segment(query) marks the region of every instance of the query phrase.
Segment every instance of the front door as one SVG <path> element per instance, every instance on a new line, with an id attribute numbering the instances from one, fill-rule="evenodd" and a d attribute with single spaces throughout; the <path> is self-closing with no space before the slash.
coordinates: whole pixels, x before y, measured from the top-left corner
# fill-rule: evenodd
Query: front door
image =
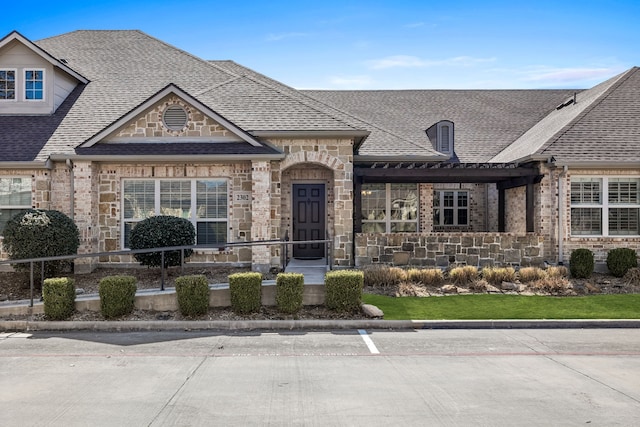
<path id="1" fill-rule="evenodd" d="M 325 184 L 293 184 L 293 241 L 323 240 L 326 238 L 325 233 Z M 296 258 L 321 258 L 325 256 L 325 243 L 312 243 L 293 245 L 293 256 Z"/>

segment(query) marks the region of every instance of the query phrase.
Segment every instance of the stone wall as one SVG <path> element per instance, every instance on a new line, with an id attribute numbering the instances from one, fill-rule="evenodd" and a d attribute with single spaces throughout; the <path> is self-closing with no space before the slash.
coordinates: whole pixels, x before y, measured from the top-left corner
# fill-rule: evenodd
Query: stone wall
<path id="1" fill-rule="evenodd" d="M 360 267 L 378 263 L 399 266 L 414 266 L 446 268 L 459 265 L 470 265 L 478 267 L 511 265 L 516 266 L 542 265 L 545 260 L 543 238 L 539 234 L 487 233 L 442 233 L 422 234 L 418 233 L 368 234 L 356 234 L 356 266 Z"/>

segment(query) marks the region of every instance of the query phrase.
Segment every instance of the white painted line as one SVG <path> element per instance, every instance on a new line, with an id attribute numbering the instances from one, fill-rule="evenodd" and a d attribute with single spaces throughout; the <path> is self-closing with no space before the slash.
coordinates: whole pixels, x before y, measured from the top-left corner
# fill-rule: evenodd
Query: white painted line
<path id="1" fill-rule="evenodd" d="M 372 354 L 378 354 L 380 353 L 375 345 L 367 333 L 366 330 L 360 329 L 358 331 L 368 348 Z"/>

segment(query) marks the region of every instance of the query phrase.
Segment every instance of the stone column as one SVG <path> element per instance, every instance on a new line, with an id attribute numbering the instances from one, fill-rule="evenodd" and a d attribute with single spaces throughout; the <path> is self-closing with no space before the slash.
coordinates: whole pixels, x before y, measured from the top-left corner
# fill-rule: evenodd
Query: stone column
<path id="1" fill-rule="evenodd" d="M 252 191 L 251 214 L 252 219 L 251 228 L 251 241 L 262 241 L 271 239 L 271 171 L 270 162 L 266 161 L 252 161 L 252 169 L 251 173 L 252 183 Z M 270 246 L 252 246 L 252 270 L 262 272 L 267 272 L 271 266 L 270 254 L 271 250 Z"/>
<path id="2" fill-rule="evenodd" d="M 73 213 L 74 221 L 79 230 L 80 238 L 80 244 L 78 250 L 78 254 L 94 253 L 99 251 L 98 201 L 98 174 L 96 168 L 91 162 L 85 161 L 76 161 L 73 166 L 74 178 L 74 215 Z M 96 265 L 98 260 L 95 258 L 78 258 L 75 262 L 75 269 L 76 273 L 91 272 Z"/>

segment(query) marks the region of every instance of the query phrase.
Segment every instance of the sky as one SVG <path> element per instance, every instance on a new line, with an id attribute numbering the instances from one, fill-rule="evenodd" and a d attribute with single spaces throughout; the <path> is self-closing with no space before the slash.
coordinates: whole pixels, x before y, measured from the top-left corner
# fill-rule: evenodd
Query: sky
<path id="1" fill-rule="evenodd" d="M 8 2 L 3 7 L 5 17 L 0 23 L 0 38 L 14 30 L 33 41 L 76 30 L 99 29 L 137 29 L 204 59 L 229 59 L 298 89 L 503 89 L 588 88 L 634 66 L 640 66 L 640 0 L 602 1 L 585 0 L 481 1 L 385 0 L 353 1 L 347 0 L 301 1 L 163 1 L 76 1 L 40 2 L 25 10 L 22 2 Z"/>

